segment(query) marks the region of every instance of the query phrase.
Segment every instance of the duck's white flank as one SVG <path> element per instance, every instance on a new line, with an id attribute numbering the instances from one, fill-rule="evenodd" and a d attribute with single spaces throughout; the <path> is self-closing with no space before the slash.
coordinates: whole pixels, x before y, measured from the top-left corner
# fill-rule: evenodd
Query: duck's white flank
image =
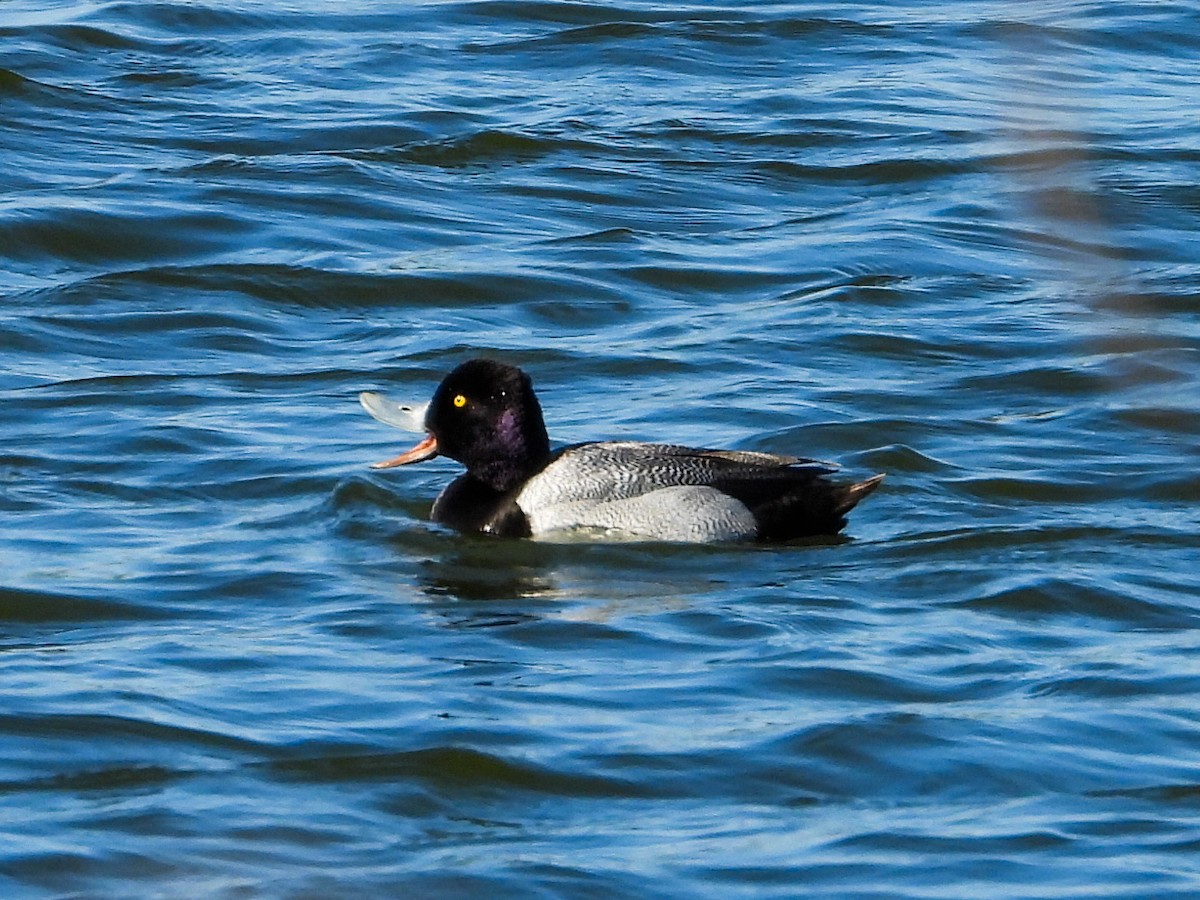
<path id="1" fill-rule="evenodd" d="M 571 530 L 596 530 L 648 540 L 707 542 L 753 539 L 758 529 L 752 513 L 743 503 L 711 486 L 674 484 L 681 470 L 699 461 L 677 455 L 680 448 L 633 442 L 598 442 L 569 449 L 542 472 L 530 479 L 514 499 L 527 518 L 534 538 Z"/>

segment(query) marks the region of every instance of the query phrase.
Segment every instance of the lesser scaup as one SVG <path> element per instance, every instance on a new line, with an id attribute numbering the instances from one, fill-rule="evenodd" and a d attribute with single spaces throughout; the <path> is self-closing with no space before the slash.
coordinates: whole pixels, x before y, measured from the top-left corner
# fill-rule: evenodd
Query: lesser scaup
<path id="1" fill-rule="evenodd" d="M 755 452 L 700 449 L 664 444 L 621 441 L 580 443 L 552 452 L 540 406 L 528 375 L 512 365 L 476 358 L 457 367 L 440 383 L 425 411 L 399 406 L 372 392 L 360 395 L 361 404 L 378 420 L 401 427 L 422 424 L 428 436 L 406 453 L 373 467 L 387 469 L 444 455 L 463 464 L 468 470 L 445 488 L 433 505 L 432 520 L 458 529 L 515 537 L 543 537 L 570 531 L 586 530 L 633 539 L 697 542 L 736 541 L 783 541 L 807 536 L 836 534 L 846 523 L 845 515 L 884 480 L 882 474 L 854 484 L 829 481 L 829 466 L 802 458 Z"/>

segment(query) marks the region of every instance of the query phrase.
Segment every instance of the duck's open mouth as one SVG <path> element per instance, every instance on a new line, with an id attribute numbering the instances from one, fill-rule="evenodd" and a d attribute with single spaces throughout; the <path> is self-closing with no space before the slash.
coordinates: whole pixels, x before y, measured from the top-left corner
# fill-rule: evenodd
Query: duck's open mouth
<path id="1" fill-rule="evenodd" d="M 436 439 L 432 433 L 414 447 L 402 454 L 390 460 L 372 464 L 371 469 L 383 469 L 401 466 L 433 458 L 438 455 L 439 450 Z"/>

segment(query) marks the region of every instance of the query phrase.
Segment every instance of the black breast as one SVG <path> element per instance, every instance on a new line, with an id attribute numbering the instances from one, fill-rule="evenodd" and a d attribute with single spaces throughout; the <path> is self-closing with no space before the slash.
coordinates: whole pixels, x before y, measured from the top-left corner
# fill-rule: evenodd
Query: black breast
<path id="1" fill-rule="evenodd" d="M 530 537 L 531 531 L 527 517 L 514 500 L 516 491 L 499 491 L 467 474 L 459 477 L 449 484 L 434 503 L 431 516 L 434 521 L 465 532 L 481 532 L 506 537 Z"/>

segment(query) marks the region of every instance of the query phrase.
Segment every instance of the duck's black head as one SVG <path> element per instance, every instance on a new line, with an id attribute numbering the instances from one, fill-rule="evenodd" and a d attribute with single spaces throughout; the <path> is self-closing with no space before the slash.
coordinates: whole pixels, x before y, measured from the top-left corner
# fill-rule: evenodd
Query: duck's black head
<path id="1" fill-rule="evenodd" d="M 436 452 L 461 462 L 472 476 L 498 490 L 506 491 L 542 469 L 549 460 L 550 447 L 541 409 L 528 375 L 516 367 L 485 359 L 472 359 L 460 365 L 445 377 L 435 392 L 426 415 L 425 426 L 436 443 Z"/>

